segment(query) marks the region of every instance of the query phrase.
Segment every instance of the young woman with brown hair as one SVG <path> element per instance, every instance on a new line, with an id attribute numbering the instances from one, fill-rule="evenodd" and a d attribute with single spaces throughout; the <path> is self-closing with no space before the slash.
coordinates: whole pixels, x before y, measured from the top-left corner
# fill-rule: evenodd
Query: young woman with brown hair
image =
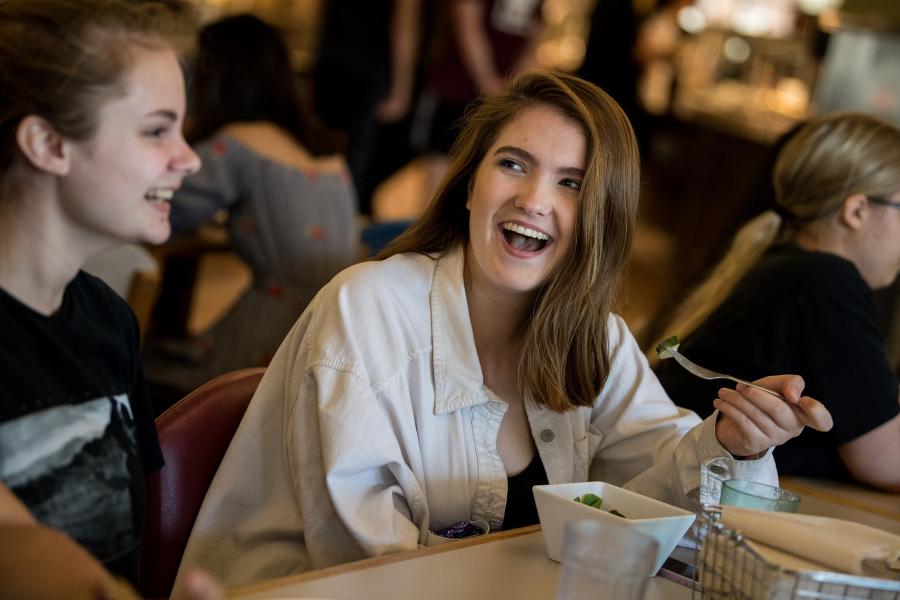
<path id="1" fill-rule="evenodd" d="M 237 584 L 445 541 L 451 532 L 515 527 L 537 522 L 531 485 L 600 479 L 686 507 L 717 500 L 720 480 L 735 477 L 777 481 L 768 449 L 798 434 L 805 422 L 827 428 L 828 415 L 814 399 L 801 397 L 802 381 L 789 375 L 764 380 L 789 398 L 787 403 L 749 389 L 722 392 L 722 417 L 703 421 L 673 405 L 654 378 L 622 319 L 610 313 L 612 298 L 631 240 L 638 195 L 638 155 L 632 130 L 620 108 L 601 89 L 567 74 L 536 73 L 517 78 L 504 92 L 485 98 L 471 113 L 453 152 L 449 174 L 423 217 L 376 260 L 346 269 L 319 293 L 281 346 L 257 392 L 212 485 L 189 541 L 183 565 L 200 564 Z"/>

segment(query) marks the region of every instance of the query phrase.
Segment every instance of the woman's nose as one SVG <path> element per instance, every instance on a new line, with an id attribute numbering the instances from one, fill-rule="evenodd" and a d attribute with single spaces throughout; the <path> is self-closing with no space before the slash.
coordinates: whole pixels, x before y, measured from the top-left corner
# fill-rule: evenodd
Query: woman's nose
<path id="1" fill-rule="evenodd" d="M 539 215 L 545 215 L 549 213 L 551 201 L 550 195 L 544 190 L 538 181 L 532 181 L 523 185 L 516 197 L 514 205 L 521 210 L 528 214 Z"/>
<path id="2" fill-rule="evenodd" d="M 186 176 L 196 173 L 201 168 L 201 159 L 193 150 L 182 137 L 178 143 L 178 147 L 172 162 L 172 169 L 183 172 Z"/>

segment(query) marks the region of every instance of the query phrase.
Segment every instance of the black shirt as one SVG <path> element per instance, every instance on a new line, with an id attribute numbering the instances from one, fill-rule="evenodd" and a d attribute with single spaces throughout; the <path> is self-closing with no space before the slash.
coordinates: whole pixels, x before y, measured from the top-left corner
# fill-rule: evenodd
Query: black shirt
<path id="1" fill-rule="evenodd" d="M 539 520 L 532 490 L 533 486 L 548 484 L 548 479 L 538 452 L 535 452 L 533 459 L 523 471 L 516 475 L 508 477 L 508 485 L 507 500 L 502 529 L 505 530 L 537 524 Z"/>
<path id="2" fill-rule="evenodd" d="M 68 533 L 114 573 L 135 580 L 139 534 L 144 520 L 145 498 L 144 473 L 158 469 L 163 462 L 139 358 L 139 334 L 136 320 L 128 305 L 100 280 L 81 271 L 66 288 L 61 308 L 49 317 L 35 312 L 1 289 L 0 293 L 0 479 L 20 498 L 40 522 Z"/>
<path id="3" fill-rule="evenodd" d="M 836 451 L 837 447 L 878 427 L 898 414 L 898 382 L 890 367 L 871 292 L 853 263 L 832 254 L 806 251 L 790 244 L 770 249 L 748 273 L 718 309 L 680 346 L 685 356 L 706 367 L 750 380 L 771 374 L 801 374 L 807 386 L 803 393 L 823 402 L 834 418 L 834 429 L 825 433 L 806 428 L 798 437 L 775 449 L 774 456 L 780 473 L 840 479 L 850 478 Z M 712 402 L 723 382 L 698 380 L 671 361 L 663 360 L 656 371 L 671 399 L 705 417 L 713 411 Z"/>
<path id="4" fill-rule="evenodd" d="M 345 82 L 366 82 L 379 88 L 385 88 L 390 78 L 391 51 L 390 40 L 391 21 L 394 9 L 392 0 L 328 0 L 322 23 L 316 70 L 316 79 L 324 72 L 344 74 Z"/>

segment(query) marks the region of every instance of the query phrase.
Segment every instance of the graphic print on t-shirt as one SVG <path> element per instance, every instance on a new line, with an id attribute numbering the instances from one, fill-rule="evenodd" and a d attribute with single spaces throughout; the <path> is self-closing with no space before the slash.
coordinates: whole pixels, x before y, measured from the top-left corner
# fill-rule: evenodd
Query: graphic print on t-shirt
<path id="1" fill-rule="evenodd" d="M 42 523 L 64 531 L 89 549 L 102 561 L 110 560 L 133 549 L 135 537 L 130 486 L 129 455 L 134 455 L 135 438 L 134 423 L 127 394 L 103 397 L 82 403 L 57 406 L 0 424 L 0 477 Z"/>

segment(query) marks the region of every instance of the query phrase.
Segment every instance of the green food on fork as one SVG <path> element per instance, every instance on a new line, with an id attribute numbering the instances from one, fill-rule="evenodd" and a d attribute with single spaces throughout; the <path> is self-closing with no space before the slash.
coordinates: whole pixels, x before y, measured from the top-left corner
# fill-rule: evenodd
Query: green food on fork
<path id="1" fill-rule="evenodd" d="M 680 345 L 680 341 L 676 335 L 665 339 L 656 346 L 657 355 L 662 359 L 671 358 L 674 356 L 671 351 L 672 350 L 676 351 Z"/>

